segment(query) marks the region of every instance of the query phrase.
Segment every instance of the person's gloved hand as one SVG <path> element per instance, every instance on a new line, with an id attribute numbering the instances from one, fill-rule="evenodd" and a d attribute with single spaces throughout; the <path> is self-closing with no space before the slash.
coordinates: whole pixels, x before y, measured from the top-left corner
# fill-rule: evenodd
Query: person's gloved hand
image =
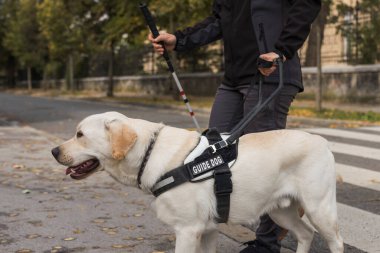
<path id="1" fill-rule="evenodd" d="M 163 42 L 167 51 L 171 51 L 174 50 L 176 43 L 176 38 L 173 34 L 167 33 L 161 33 L 157 38 L 153 38 L 152 34 L 149 34 L 148 36 L 148 40 L 151 41 L 155 51 L 160 54 L 162 55 L 164 53 L 164 49 L 162 45 L 158 42 Z"/>
<path id="2" fill-rule="evenodd" d="M 273 52 L 268 53 L 264 54 L 263 54 L 259 56 L 260 58 L 265 60 L 268 61 L 272 62 L 276 60 L 276 59 L 280 57 L 277 53 Z M 268 76 L 273 73 L 276 69 L 276 67 L 274 64 L 272 67 L 268 68 L 259 68 L 259 70 L 264 76 Z M 284 62 L 286 60 L 285 56 L 284 58 Z"/>

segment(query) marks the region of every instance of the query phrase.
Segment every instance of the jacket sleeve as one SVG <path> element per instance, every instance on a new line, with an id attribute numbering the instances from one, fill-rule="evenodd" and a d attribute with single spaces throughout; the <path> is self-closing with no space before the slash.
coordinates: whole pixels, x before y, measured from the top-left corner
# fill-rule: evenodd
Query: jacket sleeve
<path id="1" fill-rule="evenodd" d="M 220 5 L 217 0 L 214 0 L 213 9 L 213 15 L 208 17 L 202 21 L 191 27 L 189 27 L 181 31 L 176 31 L 174 34 L 177 40 L 175 50 L 179 52 L 186 51 L 202 46 L 215 41 L 222 38 L 222 33 L 219 14 L 220 12 Z"/>
<path id="2" fill-rule="evenodd" d="M 292 6 L 290 9 L 288 14 L 288 18 L 283 30 L 278 40 L 275 44 L 275 48 L 285 55 L 286 59 L 291 59 L 300 47 L 302 46 L 310 32 L 311 25 L 317 16 L 321 8 L 321 0 L 294 0 Z"/>

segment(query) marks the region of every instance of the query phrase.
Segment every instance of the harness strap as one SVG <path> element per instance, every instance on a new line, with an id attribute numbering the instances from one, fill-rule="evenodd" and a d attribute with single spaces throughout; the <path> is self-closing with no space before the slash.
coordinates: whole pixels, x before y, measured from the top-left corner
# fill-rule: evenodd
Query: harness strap
<path id="1" fill-rule="evenodd" d="M 215 177 L 214 190 L 217 201 L 217 210 L 219 217 L 215 218 L 218 223 L 225 223 L 228 221 L 230 208 L 230 195 L 233 190 L 233 186 L 231 178 L 232 174 L 228 165 L 229 164 L 225 164 L 219 169 L 215 171 L 214 176 Z"/>
<path id="2" fill-rule="evenodd" d="M 230 195 L 233 190 L 233 186 L 231 178 L 232 174 L 228 165 L 228 163 L 224 163 L 221 167 L 214 171 L 214 193 L 216 198 L 217 206 L 217 210 L 218 216 L 215 220 L 219 223 L 225 223 L 228 221 L 230 208 Z M 204 132 L 204 134 L 208 139 L 210 144 L 211 152 L 214 153 L 218 151 L 222 150 L 227 147 L 227 143 L 223 140 L 218 131 L 214 129 L 209 129 Z M 235 150 L 235 160 L 237 156 L 236 149 Z"/>
<path id="3" fill-rule="evenodd" d="M 187 182 L 191 182 L 194 178 L 213 170 L 216 172 L 224 165 L 228 167 L 228 163 L 236 159 L 237 151 L 236 144 L 235 144 L 220 150 L 216 153 L 211 154 L 208 150 L 200 156 L 191 162 L 176 168 L 164 174 L 158 181 L 151 190 L 153 195 L 157 197 L 163 193 L 175 187 Z M 223 161 L 214 167 L 212 167 L 202 170 L 198 168 L 202 167 L 202 166 L 205 161 L 211 161 L 211 160 Z M 208 163 L 211 164 L 211 162 Z"/>

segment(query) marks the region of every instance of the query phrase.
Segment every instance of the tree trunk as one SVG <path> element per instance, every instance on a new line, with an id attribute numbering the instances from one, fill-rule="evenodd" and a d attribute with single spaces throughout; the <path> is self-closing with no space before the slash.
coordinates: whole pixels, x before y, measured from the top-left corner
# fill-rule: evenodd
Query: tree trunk
<path id="1" fill-rule="evenodd" d="M 30 66 L 28 66 L 27 69 L 27 77 L 28 91 L 31 92 L 32 90 L 32 71 Z"/>
<path id="2" fill-rule="evenodd" d="M 75 89 L 74 76 L 74 61 L 73 56 L 74 55 L 70 54 L 69 59 L 69 83 L 71 92 L 73 92 L 77 89 Z"/>
<path id="3" fill-rule="evenodd" d="M 327 21 L 327 19 L 330 13 L 330 9 L 331 3 L 328 1 L 323 1 L 324 3 L 318 16 L 312 25 L 308 41 L 305 59 L 304 66 L 317 66 L 317 46 L 319 43 L 321 48 L 323 44 L 324 35 L 324 32 Z M 317 29 L 320 29 L 320 37 L 319 42 L 317 41 L 318 37 L 317 33 Z M 317 28 L 318 24 L 320 28 Z"/>
<path id="4" fill-rule="evenodd" d="M 114 86 L 113 74 L 114 75 L 113 71 L 114 61 L 114 41 L 112 41 L 110 45 L 109 59 L 108 66 L 108 77 L 109 79 L 107 93 L 107 97 L 112 97 L 114 96 L 113 92 Z"/>
<path id="5" fill-rule="evenodd" d="M 9 56 L 7 61 L 6 72 L 6 78 L 7 86 L 10 88 L 15 88 L 16 86 L 16 62 L 14 58 L 14 57 Z"/>
<path id="6" fill-rule="evenodd" d="M 322 40 L 320 39 L 322 36 L 321 28 L 319 24 L 316 25 L 317 35 L 317 45 L 316 49 L 317 61 L 317 80 L 316 99 L 316 110 L 319 112 L 323 111 L 322 110 L 322 73 L 321 54 L 321 42 Z"/>

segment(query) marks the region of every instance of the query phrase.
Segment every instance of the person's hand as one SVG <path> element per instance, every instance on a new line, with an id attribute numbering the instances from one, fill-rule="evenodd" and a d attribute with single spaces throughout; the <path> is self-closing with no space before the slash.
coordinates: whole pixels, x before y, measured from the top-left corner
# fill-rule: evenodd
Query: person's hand
<path id="1" fill-rule="evenodd" d="M 152 43 L 154 50 L 158 53 L 162 55 L 164 53 L 164 49 L 162 45 L 158 42 L 163 42 L 167 51 L 171 51 L 174 50 L 176 43 L 176 38 L 173 34 L 165 33 L 161 33 L 157 38 L 153 38 L 153 35 L 151 34 L 148 35 L 148 40 Z"/>
<path id="2" fill-rule="evenodd" d="M 263 54 L 259 56 L 260 58 L 265 60 L 268 61 L 273 62 L 278 58 L 280 57 L 277 53 L 271 52 L 269 53 Z M 273 73 L 276 69 L 276 65 L 271 66 L 273 67 L 267 68 L 259 68 L 259 70 L 264 76 L 268 76 Z M 285 58 L 284 56 L 284 60 L 285 62 Z"/>

